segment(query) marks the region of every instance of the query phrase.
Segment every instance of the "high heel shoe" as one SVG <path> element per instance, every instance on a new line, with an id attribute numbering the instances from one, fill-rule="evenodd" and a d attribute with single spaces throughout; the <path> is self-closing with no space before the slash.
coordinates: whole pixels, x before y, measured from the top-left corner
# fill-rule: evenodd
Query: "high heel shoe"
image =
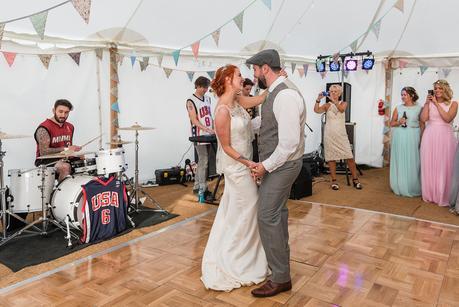
<path id="1" fill-rule="evenodd" d="M 361 183 L 360 183 L 358 178 L 354 178 L 353 180 L 352 178 L 353 187 L 359 190 L 361 190 L 363 187 Z"/>
<path id="2" fill-rule="evenodd" d="M 337 182 L 336 183 L 336 179 L 334 180 L 332 180 L 331 189 L 335 190 L 339 190 L 339 186 Z"/>

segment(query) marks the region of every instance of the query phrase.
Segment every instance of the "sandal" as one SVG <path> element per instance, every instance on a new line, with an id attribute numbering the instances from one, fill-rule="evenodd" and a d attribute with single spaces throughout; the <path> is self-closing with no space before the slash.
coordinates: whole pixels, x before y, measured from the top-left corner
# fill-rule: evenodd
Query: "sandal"
<path id="1" fill-rule="evenodd" d="M 352 179 L 353 184 L 354 188 L 359 189 L 357 190 L 361 190 L 363 187 L 361 183 L 360 183 L 358 178 L 354 178 L 356 179 Z"/>
<path id="2" fill-rule="evenodd" d="M 339 186 L 337 182 L 336 183 L 336 179 L 334 180 L 332 180 L 331 189 L 334 190 L 339 190 Z"/>

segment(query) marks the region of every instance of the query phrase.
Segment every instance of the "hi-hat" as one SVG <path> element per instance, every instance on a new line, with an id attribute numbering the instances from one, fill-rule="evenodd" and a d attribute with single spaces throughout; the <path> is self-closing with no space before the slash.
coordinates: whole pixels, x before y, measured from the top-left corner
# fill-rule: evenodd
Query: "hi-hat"
<path id="1" fill-rule="evenodd" d="M 7 139 L 11 139 L 28 138 L 32 136 L 26 135 L 16 135 L 5 133 L 1 131 L 0 132 L 0 140 Z"/>
<path id="2" fill-rule="evenodd" d="M 157 128 L 149 127 L 145 127 L 137 124 L 137 123 L 129 127 L 121 127 L 117 129 L 120 130 L 130 130 L 134 131 L 145 130 L 153 130 Z"/>
<path id="3" fill-rule="evenodd" d="M 114 141 L 112 142 L 108 142 L 105 144 L 110 145 L 121 145 L 134 143 L 131 141 Z"/>
<path id="4" fill-rule="evenodd" d="M 93 154 L 93 152 L 77 152 L 69 150 L 67 150 L 55 154 L 45 155 L 39 157 L 36 159 L 60 159 L 74 157 L 83 156 L 87 154 Z"/>

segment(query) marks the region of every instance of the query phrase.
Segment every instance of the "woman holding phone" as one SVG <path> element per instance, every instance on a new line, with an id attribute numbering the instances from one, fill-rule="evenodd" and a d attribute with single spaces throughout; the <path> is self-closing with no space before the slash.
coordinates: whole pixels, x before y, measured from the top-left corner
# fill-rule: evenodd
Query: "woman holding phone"
<path id="1" fill-rule="evenodd" d="M 452 122 L 457 114 L 458 104 L 456 101 L 451 101 L 453 93 L 449 84 L 446 80 L 438 80 L 432 85 L 434 86 L 433 95 L 428 95 L 421 114 L 421 121 L 427 124 L 422 137 L 420 149 L 421 167 L 422 197 L 424 201 L 436 203 L 441 206 L 448 206 L 452 181 L 453 169 L 453 161 L 457 143 L 453 133 Z"/>

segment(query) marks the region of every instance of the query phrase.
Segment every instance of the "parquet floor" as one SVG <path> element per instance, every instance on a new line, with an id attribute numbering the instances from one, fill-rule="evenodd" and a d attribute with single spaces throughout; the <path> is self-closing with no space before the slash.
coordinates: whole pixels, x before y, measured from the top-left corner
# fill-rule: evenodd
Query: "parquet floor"
<path id="1" fill-rule="evenodd" d="M 200 281 L 200 262 L 215 213 L 210 214 L 149 238 L 25 285 L 0 295 L 0 306 L 43 305 L 72 306 L 147 306 L 278 306 L 282 305 L 301 306 L 459 306 L 459 228 L 450 226 L 366 211 L 293 201 L 290 205 L 290 235 L 293 290 L 268 299 L 256 299 L 249 294 L 252 287 L 238 289 L 228 293 L 205 290 Z"/>

